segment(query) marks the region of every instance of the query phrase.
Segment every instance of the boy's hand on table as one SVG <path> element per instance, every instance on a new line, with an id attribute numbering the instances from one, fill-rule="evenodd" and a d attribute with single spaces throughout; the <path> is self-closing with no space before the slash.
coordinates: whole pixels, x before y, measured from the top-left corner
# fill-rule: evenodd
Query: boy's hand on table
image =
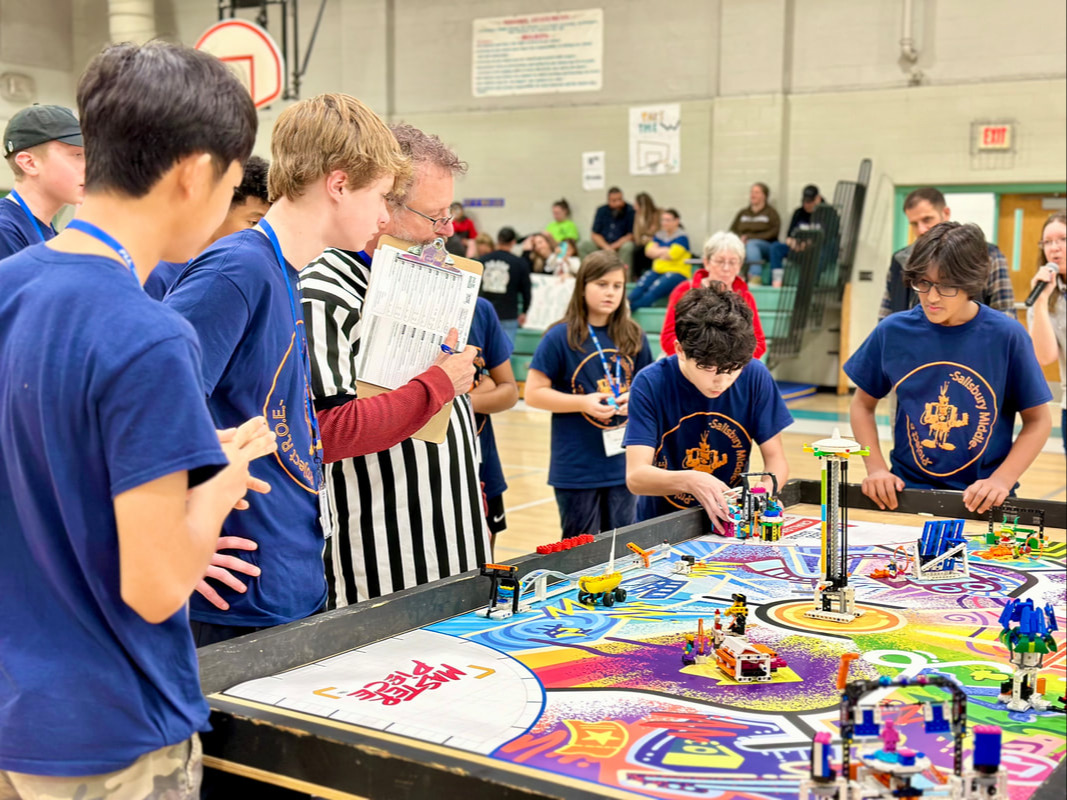
<path id="1" fill-rule="evenodd" d="M 988 478 L 977 481 L 967 487 L 963 494 L 963 501 L 966 508 L 973 513 L 984 513 L 993 507 L 1001 505 L 1010 494 L 1011 488 L 1006 482 L 993 475 Z"/>
<path id="2" fill-rule="evenodd" d="M 702 472 L 691 470 L 688 474 L 688 491 L 699 501 L 711 520 L 713 531 L 718 533 L 730 519 L 728 507 L 728 500 L 725 493 L 728 489 L 726 484 L 712 475 Z"/>
<path id="3" fill-rule="evenodd" d="M 861 486 L 862 493 L 871 499 L 883 510 L 895 510 L 898 506 L 896 493 L 905 489 L 903 480 L 886 469 L 881 469 L 870 473 L 864 479 Z"/>

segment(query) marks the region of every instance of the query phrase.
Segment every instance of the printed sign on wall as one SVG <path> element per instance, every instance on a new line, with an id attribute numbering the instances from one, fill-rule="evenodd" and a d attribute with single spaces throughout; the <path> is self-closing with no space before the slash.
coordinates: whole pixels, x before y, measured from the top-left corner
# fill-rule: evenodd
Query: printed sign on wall
<path id="1" fill-rule="evenodd" d="M 680 136 L 681 124 L 679 103 L 651 106 L 631 107 L 629 125 L 630 175 L 654 175 L 680 173 Z"/>
<path id="2" fill-rule="evenodd" d="M 505 17 L 475 19 L 473 23 L 472 48 L 472 92 L 475 97 L 590 91 L 602 89 L 603 33 L 603 9 L 513 15 Z"/>
<path id="3" fill-rule="evenodd" d="M 582 190 L 602 190 L 605 186 L 605 151 L 600 151 L 582 152 Z"/>

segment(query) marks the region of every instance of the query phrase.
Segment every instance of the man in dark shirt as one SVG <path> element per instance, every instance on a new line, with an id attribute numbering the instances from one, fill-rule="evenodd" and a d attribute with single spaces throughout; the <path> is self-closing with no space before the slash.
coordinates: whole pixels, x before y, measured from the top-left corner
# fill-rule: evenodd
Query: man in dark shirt
<path id="1" fill-rule="evenodd" d="M 523 325 L 531 302 L 531 283 L 529 266 L 524 260 L 511 252 L 516 242 L 516 233 L 512 227 L 503 227 L 498 233 L 496 250 L 478 259 L 484 266 L 481 293 L 495 308 L 501 325 L 509 339 L 513 344 L 519 326 Z M 522 300 L 522 313 L 519 312 L 518 302 L 520 295 Z"/>
<path id="2" fill-rule="evenodd" d="M 633 233 L 635 214 L 634 207 L 625 201 L 622 190 L 616 186 L 608 190 L 607 204 L 598 208 L 595 214 L 591 237 L 597 248 L 604 250 L 612 250 L 618 253 L 621 260 L 628 264 L 631 263 L 634 238 Z"/>
<path id="3" fill-rule="evenodd" d="M 834 249 L 837 245 L 837 234 L 839 226 L 839 219 L 835 209 L 831 206 L 825 207 L 819 214 L 815 213 L 817 208 L 824 205 L 825 201 L 816 185 L 808 184 L 802 191 L 802 204 L 795 209 L 787 229 L 787 236 L 785 242 L 772 242 L 769 259 L 772 270 L 783 268 L 783 260 L 790 251 L 802 251 L 811 243 L 811 237 L 799 235 L 801 231 L 822 231 L 822 251 L 819 264 L 825 263 L 834 253 Z"/>

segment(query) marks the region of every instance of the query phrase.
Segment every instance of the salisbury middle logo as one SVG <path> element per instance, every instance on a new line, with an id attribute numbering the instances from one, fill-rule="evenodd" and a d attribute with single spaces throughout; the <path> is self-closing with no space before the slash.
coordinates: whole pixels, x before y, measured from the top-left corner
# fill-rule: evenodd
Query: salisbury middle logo
<path id="1" fill-rule="evenodd" d="M 967 366 L 951 362 L 935 362 L 915 369 L 898 382 L 897 389 L 901 412 L 905 418 L 908 445 L 915 467 L 930 475 L 940 477 L 950 476 L 968 467 L 984 453 L 993 427 L 997 421 L 998 405 L 995 393 L 983 377 Z"/>
<path id="2" fill-rule="evenodd" d="M 654 457 L 656 467 L 671 470 L 689 469 L 714 475 L 729 485 L 735 485 L 747 468 L 751 438 L 746 429 L 731 417 L 715 412 L 699 412 L 682 418 L 678 424 L 663 435 Z M 680 492 L 666 497 L 667 501 L 680 509 L 697 505 L 697 499 L 688 493 Z"/>
<path id="3" fill-rule="evenodd" d="M 710 474 L 726 464 L 730 458 L 725 454 L 720 454 L 717 450 L 712 450 L 708 443 L 709 431 L 704 431 L 698 447 L 685 449 L 686 454 L 683 465 L 686 469 L 692 469 Z"/>

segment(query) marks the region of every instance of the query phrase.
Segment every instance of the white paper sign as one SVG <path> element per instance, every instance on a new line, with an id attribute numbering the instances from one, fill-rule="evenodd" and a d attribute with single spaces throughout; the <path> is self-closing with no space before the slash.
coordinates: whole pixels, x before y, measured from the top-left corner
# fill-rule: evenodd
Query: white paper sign
<path id="1" fill-rule="evenodd" d="M 590 91 L 602 89 L 603 35 L 603 9 L 582 10 L 513 15 L 504 17 L 474 19 L 473 24 L 472 47 L 472 92 L 475 97 Z"/>
<path id="2" fill-rule="evenodd" d="M 600 151 L 582 153 L 582 186 L 584 190 L 601 190 L 605 188 L 605 151 Z"/>
<path id="3" fill-rule="evenodd" d="M 681 121 L 679 103 L 651 106 L 631 107 L 629 121 L 630 175 L 654 175 L 680 173 L 680 139 Z"/>
<path id="4" fill-rule="evenodd" d="M 466 346 L 482 276 L 446 265 L 438 266 L 426 264 L 396 248 L 382 244 L 373 256 L 370 285 L 362 310 L 362 337 L 356 367 L 360 380 L 387 389 L 397 389 L 431 366 L 439 355 L 449 329 L 455 327 L 459 331 L 458 352 Z"/>

